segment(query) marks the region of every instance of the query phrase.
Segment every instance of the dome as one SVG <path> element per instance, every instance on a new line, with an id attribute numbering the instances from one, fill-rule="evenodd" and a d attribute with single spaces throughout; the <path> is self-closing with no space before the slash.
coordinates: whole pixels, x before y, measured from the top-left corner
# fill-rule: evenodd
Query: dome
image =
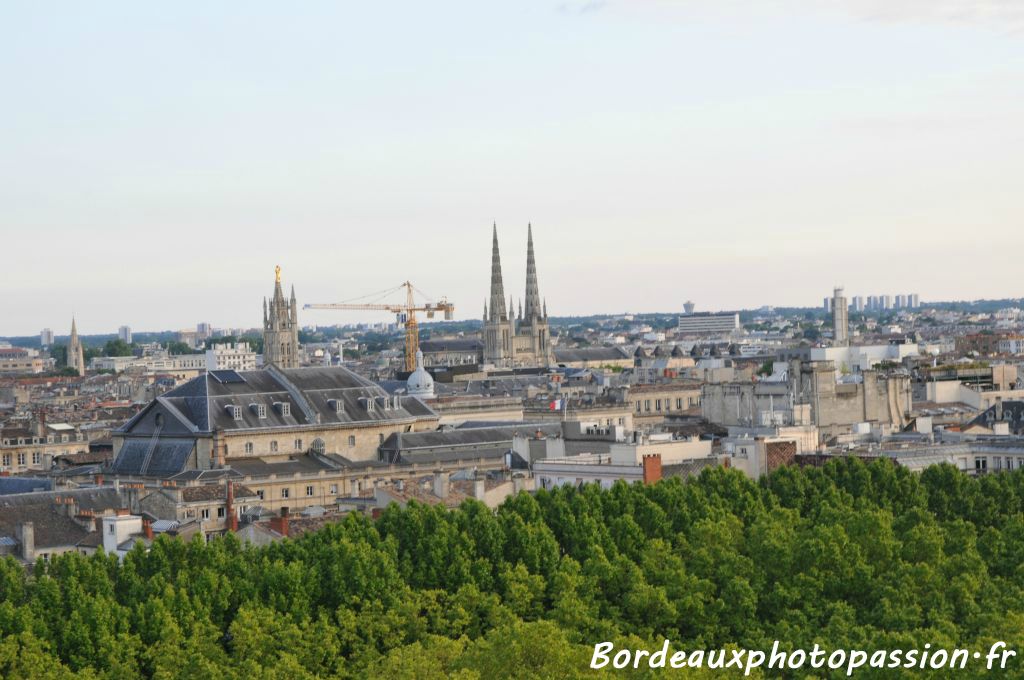
<path id="1" fill-rule="evenodd" d="M 423 352 L 417 349 L 416 356 L 416 368 L 409 376 L 406 383 L 406 391 L 408 395 L 423 398 L 434 398 L 434 380 L 430 375 L 423 367 Z"/>

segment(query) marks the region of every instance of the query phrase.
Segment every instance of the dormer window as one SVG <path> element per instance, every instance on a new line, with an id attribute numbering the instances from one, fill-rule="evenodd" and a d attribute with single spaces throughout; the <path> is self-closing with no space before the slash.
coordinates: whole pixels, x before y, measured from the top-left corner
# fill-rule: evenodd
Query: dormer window
<path id="1" fill-rule="evenodd" d="M 340 415 L 344 413 L 344 402 L 340 399 L 329 399 L 328 404 L 329 408 L 337 414 Z"/>
<path id="2" fill-rule="evenodd" d="M 231 417 L 236 421 L 242 421 L 242 410 L 239 406 L 235 405 L 227 405 L 226 408 L 227 414 Z"/>
<path id="3" fill-rule="evenodd" d="M 401 399 L 400 395 L 394 395 L 393 398 L 393 408 L 397 410 L 401 408 Z"/>
<path id="4" fill-rule="evenodd" d="M 250 409 L 256 414 L 259 419 L 265 419 L 267 416 L 266 406 L 264 404 L 250 403 Z"/>
<path id="5" fill-rule="evenodd" d="M 274 406 L 281 416 L 290 416 L 290 403 L 286 402 L 275 402 Z"/>

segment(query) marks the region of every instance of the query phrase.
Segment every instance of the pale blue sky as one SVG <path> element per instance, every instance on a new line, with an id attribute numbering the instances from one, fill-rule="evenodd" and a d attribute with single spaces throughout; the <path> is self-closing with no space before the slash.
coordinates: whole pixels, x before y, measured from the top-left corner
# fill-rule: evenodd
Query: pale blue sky
<path id="1" fill-rule="evenodd" d="M 839 282 L 852 294 L 919 292 L 923 299 L 1022 296 L 1024 142 L 1024 11 L 995 0 L 655 0 L 466 2 L 135 2 L 61 3 L 35 0 L 0 4 L 0 249 L 5 253 L 0 335 L 33 334 L 46 325 L 64 333 L 73 309 L 84 333 L 112 332 L 123 322 L 137 329 L 256 325 L 277 263 L 303 303 L 347 299 L 410 279 L 429 294 L 450 297 L 462 318 L 479 316 L 488 285 L 491 221 L 498 220 L 507 293 L 523 294 L 527 221 L 533 221 L 541 288 L 552 314 L 679 309 L 688 297 L 702 309 L 816 304 Z M 304 313 L 302 323 L 386 319 L 369 314 Z"/>

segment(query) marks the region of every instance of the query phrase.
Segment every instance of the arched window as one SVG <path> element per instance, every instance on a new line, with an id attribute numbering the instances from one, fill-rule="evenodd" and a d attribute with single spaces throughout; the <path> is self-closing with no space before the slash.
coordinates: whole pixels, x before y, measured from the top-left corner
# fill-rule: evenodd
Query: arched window
<path id="1" fill-rule="evenodd" d="M 323 440 L 317 437 L 313 442 L 311 448 L 312 451 L 317 454 L 325 454 L 326 450 L 325 444 Z"/>

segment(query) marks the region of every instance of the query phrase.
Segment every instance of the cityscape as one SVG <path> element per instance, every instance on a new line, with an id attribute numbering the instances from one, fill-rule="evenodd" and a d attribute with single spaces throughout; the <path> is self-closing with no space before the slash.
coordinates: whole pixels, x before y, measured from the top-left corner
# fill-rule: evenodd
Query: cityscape
<path id="1" fill-rule="evenodd" d="M 26 6 L 4 11 L 27 28 L 3 50 L 27 60 L 34 39 L 65 40 L 91 66 L 76 75 L 72 57 L 46 53 L 15 86 L 31 115 L 0 113 L 19 131 L 3 241 L 14 255 L 0 316 L 0 678 L 519 678 L 658 677 L 680 668 L 686 677 L 1024 678 L 1024 293 L 1018 281 L 1020 194 L 1004 180 L 1019 170 L 1022 49 L 1019 13 L 951 1 L 948 12 L 895 3 L 892 7 L 757 8 L 743 0 L 733 8 L 609 2 L 526 3 L 519 9 L 393 7 L 411 27 L 377 7 L 209 9 L 72 11 L 81 27 Z M 117 37 L 141 51 L 153 73 L 113 52 Z M 699 56 L 731 89 L 705 73 L 669 80 Z M 845 50 L 875 40 L 879 56 L 853 60 Z M 52 119 L 66 102 L 82 116 L 63 127 Z M 506 101 L 537 94 L 542 114 Z M 942 136 L 949 162 L 937 163 L 929 145 Z M 741 37 L 742 67 L 721 47 Z M 821 66 L 785 41 L 813 44 Z M 952 108 L 939 123 L 929 117 L 940 98 Z M 359 133 L 336 138 L 334 115 Z M 683 118 L 719 139 L 708 147 Z M 182 88 L 170 110 L 164 83 Z M 777 153 L 778 175 L 758 165 Z"/>

